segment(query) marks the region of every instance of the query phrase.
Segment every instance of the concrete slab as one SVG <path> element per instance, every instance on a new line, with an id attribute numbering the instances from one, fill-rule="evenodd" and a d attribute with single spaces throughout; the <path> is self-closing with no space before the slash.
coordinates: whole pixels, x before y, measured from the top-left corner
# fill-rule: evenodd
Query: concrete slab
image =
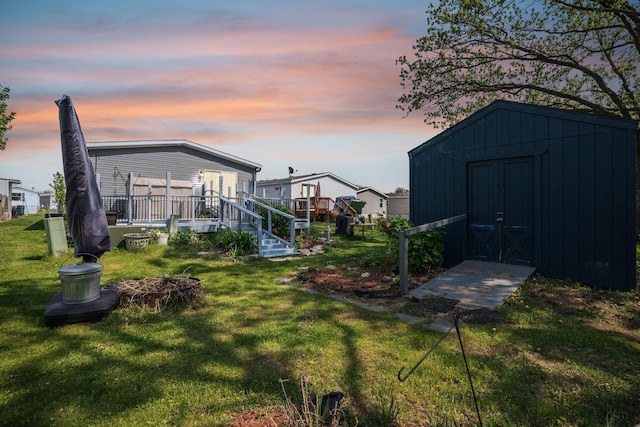
<path id="1" fill-rule="evenodd" d="M 456 307 L 468 310 L 482 308 L 492 309 L 503 303 L 509 296 L 517 290 L 519 285 L 523 282 L 535 271 L 534 267 L 467 260 L 410 292 L 413 295 L 420 298 L 430 295 L 438 296 L 459 301 Z"/>

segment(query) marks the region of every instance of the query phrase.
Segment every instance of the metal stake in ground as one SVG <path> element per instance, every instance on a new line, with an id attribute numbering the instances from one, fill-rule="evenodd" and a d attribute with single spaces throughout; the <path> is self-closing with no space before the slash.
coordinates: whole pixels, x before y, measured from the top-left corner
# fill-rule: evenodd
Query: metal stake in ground
<path id="1" fill-rule="evenodd" d="M 459 341 L 460 346 L 465 364 L 466 369 L 472 393 L 480 427 L 483 426 L 481 417 L 474 388 L 472 381 L 472 379 L 469 368 L 462 341 L 461 336 L 458 325 L 458 321 L 459 319 L 457 315 L 455 317 L 455 326 Z"/>
<path id="2" fill-rule="evenodd" d="M 464 349 L 458 324 L 459 319 L 456 314 L 454 325 L 442 335 L 436 343 L 434 343 L 427 353 L 413 366 L 407 374 L 403 376 L 402 373 L 406 367 L 401 368 L 398 373 L 398 379 L 400 382 L 404 382 L 422 363 L 440 344 L 448 335 L 455 326 L 464 361 L 472 393 L 480 427 L 483 426 L 478 404 L 469 368 Z"/>
<path id="3" fill-rule="evenodd" d="M 398 373 L 398 380 L 403 383 L 422 363 L 440 344 L 444 339 L 450 333 L 454 326 L 452 326 L 448 331 L 444 333 L 441 337 L 429 350 L 410 370 L 406 375 L 402 376 L 402 372 L 404 371 L 405 367 L 401 368 Z"/>

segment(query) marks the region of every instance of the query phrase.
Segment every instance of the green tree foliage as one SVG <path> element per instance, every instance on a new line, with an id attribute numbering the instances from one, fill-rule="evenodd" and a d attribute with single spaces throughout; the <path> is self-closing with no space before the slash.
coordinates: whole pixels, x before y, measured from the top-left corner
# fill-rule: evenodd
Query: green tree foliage
<path id="1" fill-rule="evenodd" d="M 53 182 L 48 185 L 53 189 L 55 196 L 56 202 L 58 205 L 58 210 L 61 214 L 66 204 L 66 186 L 64 177 L 61 172 L 56 172 L 53 176 Z"/>
<path id="2" fill-rule="evenodd" d="M 6 102 L 10 96 L 10 90 L 8 87 L 4 87 L 0 84 L 0 150 L 4 150 L 6 148 L 7 138 L 3 135 L 13 127 L 8 124 L 15 118 L 15 112 L 7 113 L 7 106 Z"/>
<path id="3" fill-rule="evenodd" d="M 423 109 L 426 123 L 447 127 L 499 98 L 535 104 L 635 119 L 640 118 L 640 2 L 636 0 L 546 0 L 535 2 L 524 0 L 441 0 L 427 9 L 427 34 L 418 40 L 414 47 L 415 58 L 400 57 L 398 62 L 401 66 L 401 84 L 405 92 L 399 99 L 398 107 L 408 114 Z"/>

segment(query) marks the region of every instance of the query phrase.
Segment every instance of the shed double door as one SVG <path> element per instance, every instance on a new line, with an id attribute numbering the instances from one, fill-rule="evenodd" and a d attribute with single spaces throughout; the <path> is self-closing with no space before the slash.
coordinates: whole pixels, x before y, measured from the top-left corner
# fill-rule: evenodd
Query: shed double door
<path id="1" fill-rule="evenodd" d="M 522 158 L 504 159 L 469 163 L 467 167 L 467 212 L 468 216 L 467 255 L 469 259 L 512 264 L 534 265 L 534 160 L 530 156 Z"/>

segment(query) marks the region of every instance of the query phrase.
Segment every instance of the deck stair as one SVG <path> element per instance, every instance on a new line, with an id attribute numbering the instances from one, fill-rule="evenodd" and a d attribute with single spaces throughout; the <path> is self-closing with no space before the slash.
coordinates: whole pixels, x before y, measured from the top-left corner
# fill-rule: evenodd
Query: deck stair
<path id="1" fill-rule="evenodd" d="M 336 203 L 336 205 L 340 208 L 346 213 L 354 217 L 358 217 L 359 216 L 355 209 L 344 199 L 342 198 L 337 198 Z"/>
<path id="2" fill-rule="evenodd" d="M 262 239 L 261 250 L 261 255 L 266 258 L 279 257 L 283 256 L 287 256 L 299 254 L 294 245 L 292 245 L 288 242 L 284 242 L 279 239 L 274 238 L 267 233 L 263 233 Z"/>

